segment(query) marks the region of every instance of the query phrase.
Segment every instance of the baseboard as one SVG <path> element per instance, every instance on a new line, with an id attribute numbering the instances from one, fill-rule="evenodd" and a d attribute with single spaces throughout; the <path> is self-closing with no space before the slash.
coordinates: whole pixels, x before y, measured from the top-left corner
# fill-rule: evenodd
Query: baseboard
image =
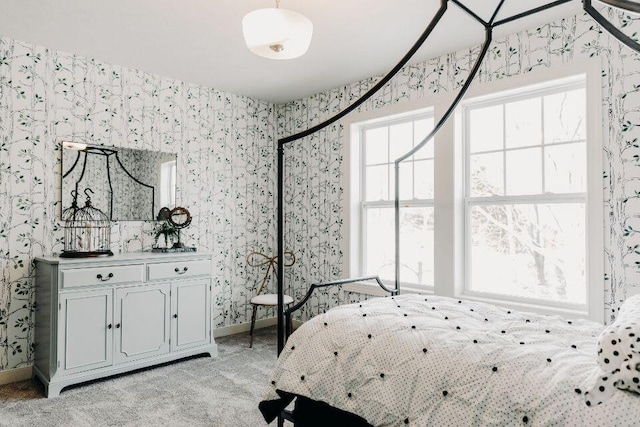
<path id="1" fill-rule="evenodd" d="M 23 367 L 4 371 L 0 371 L 0 385 L 3 385 L 30 379 L 32 376 L 32 366 Z"/>
<path id="2" fill-rule="evenodd" d="M 237 334 L 250 331 L 250 323 L 239 323 L 241 324 L 236 324 L 222 327 L 214 329 L 214 338 Z M 257 320 L 255 324 L 255 329 L 259 329 L 277 325 L 277 319 L 278 318 L 274 317 L 258 320 Z"/>
<path id="3" fill-rule="evenodd" d="M 214 329 L 214 338 L 237 334 L 247 332 L 250 330 L 250 323 L 239 323 L 241 324 L 236 324 L 222 327 Z M 277 325 L 277 317 L 271 317 L 265 319 L 257 320 L 255 325 L 255 329 L 259 329 L 273 326 Z M 292 319 L 292 326 L 294 330 L 300 326 L 305 322 L 299 321 L 301 320 Z"/>

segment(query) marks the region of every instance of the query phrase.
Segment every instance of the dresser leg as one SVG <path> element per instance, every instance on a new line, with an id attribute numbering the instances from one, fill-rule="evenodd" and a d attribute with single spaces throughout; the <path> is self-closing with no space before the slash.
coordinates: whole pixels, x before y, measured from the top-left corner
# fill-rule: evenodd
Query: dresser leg
<path id="1" fill-rule="evenodd" d="M 45 394 L 47 398 L 51 398 L 58 397 L 63 387 L 63 386 L 52 384 L 45 385 Z"/>

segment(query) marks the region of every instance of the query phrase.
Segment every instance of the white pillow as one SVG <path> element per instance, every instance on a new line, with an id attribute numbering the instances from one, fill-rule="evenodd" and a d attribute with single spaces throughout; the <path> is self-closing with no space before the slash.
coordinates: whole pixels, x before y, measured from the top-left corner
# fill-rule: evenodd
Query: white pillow
<path id="1" fill-rule="evenodd" d="M 597 348 L 598 361 L 601 371 L 595 386 L 585 393 L 586 404 L 590 406 L 600 404 L 612 396 L 616 388 L 640 393 L 640 295 L 636 295 L 627 299 L 623 304 L 614 323 L 608 326 L 599 337 Z"/>

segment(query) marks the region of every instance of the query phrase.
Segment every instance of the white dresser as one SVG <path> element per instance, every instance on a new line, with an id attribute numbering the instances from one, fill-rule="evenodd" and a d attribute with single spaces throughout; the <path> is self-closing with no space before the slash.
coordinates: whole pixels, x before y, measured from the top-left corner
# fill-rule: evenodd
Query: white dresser
<path id="1" fill-rule="evenodd" d="M 217 354 L 217 347 L 213 339 L 211 323 L 211 288 L 212 264 L 211 253 L 194 253 L 160 254 L 141 252 L 102 258 L 64 259 L 56 257 L 36 258 L 35 362 L 34 373 L 45 385 L 47 397 L 56 397 L 65 386 L 207 352 L 212 357 Z"/>

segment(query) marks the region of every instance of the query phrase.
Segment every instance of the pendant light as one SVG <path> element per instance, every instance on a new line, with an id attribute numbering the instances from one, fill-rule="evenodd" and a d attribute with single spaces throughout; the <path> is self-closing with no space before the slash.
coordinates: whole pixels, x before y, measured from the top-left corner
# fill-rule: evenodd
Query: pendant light
<path id="1" fill-rule="evenodd" d="M 280 0 L 276 0 L 276 7 L 255 10 L 245 15 L 242 21 L 245 43 L 250 50 L 257 55 L 271 59 L 292 59 L 303 55 L 307 51 L 311 41 L 313 29 L 313 24 L 308 18 L 297 12 L 279 8 Z"/>

